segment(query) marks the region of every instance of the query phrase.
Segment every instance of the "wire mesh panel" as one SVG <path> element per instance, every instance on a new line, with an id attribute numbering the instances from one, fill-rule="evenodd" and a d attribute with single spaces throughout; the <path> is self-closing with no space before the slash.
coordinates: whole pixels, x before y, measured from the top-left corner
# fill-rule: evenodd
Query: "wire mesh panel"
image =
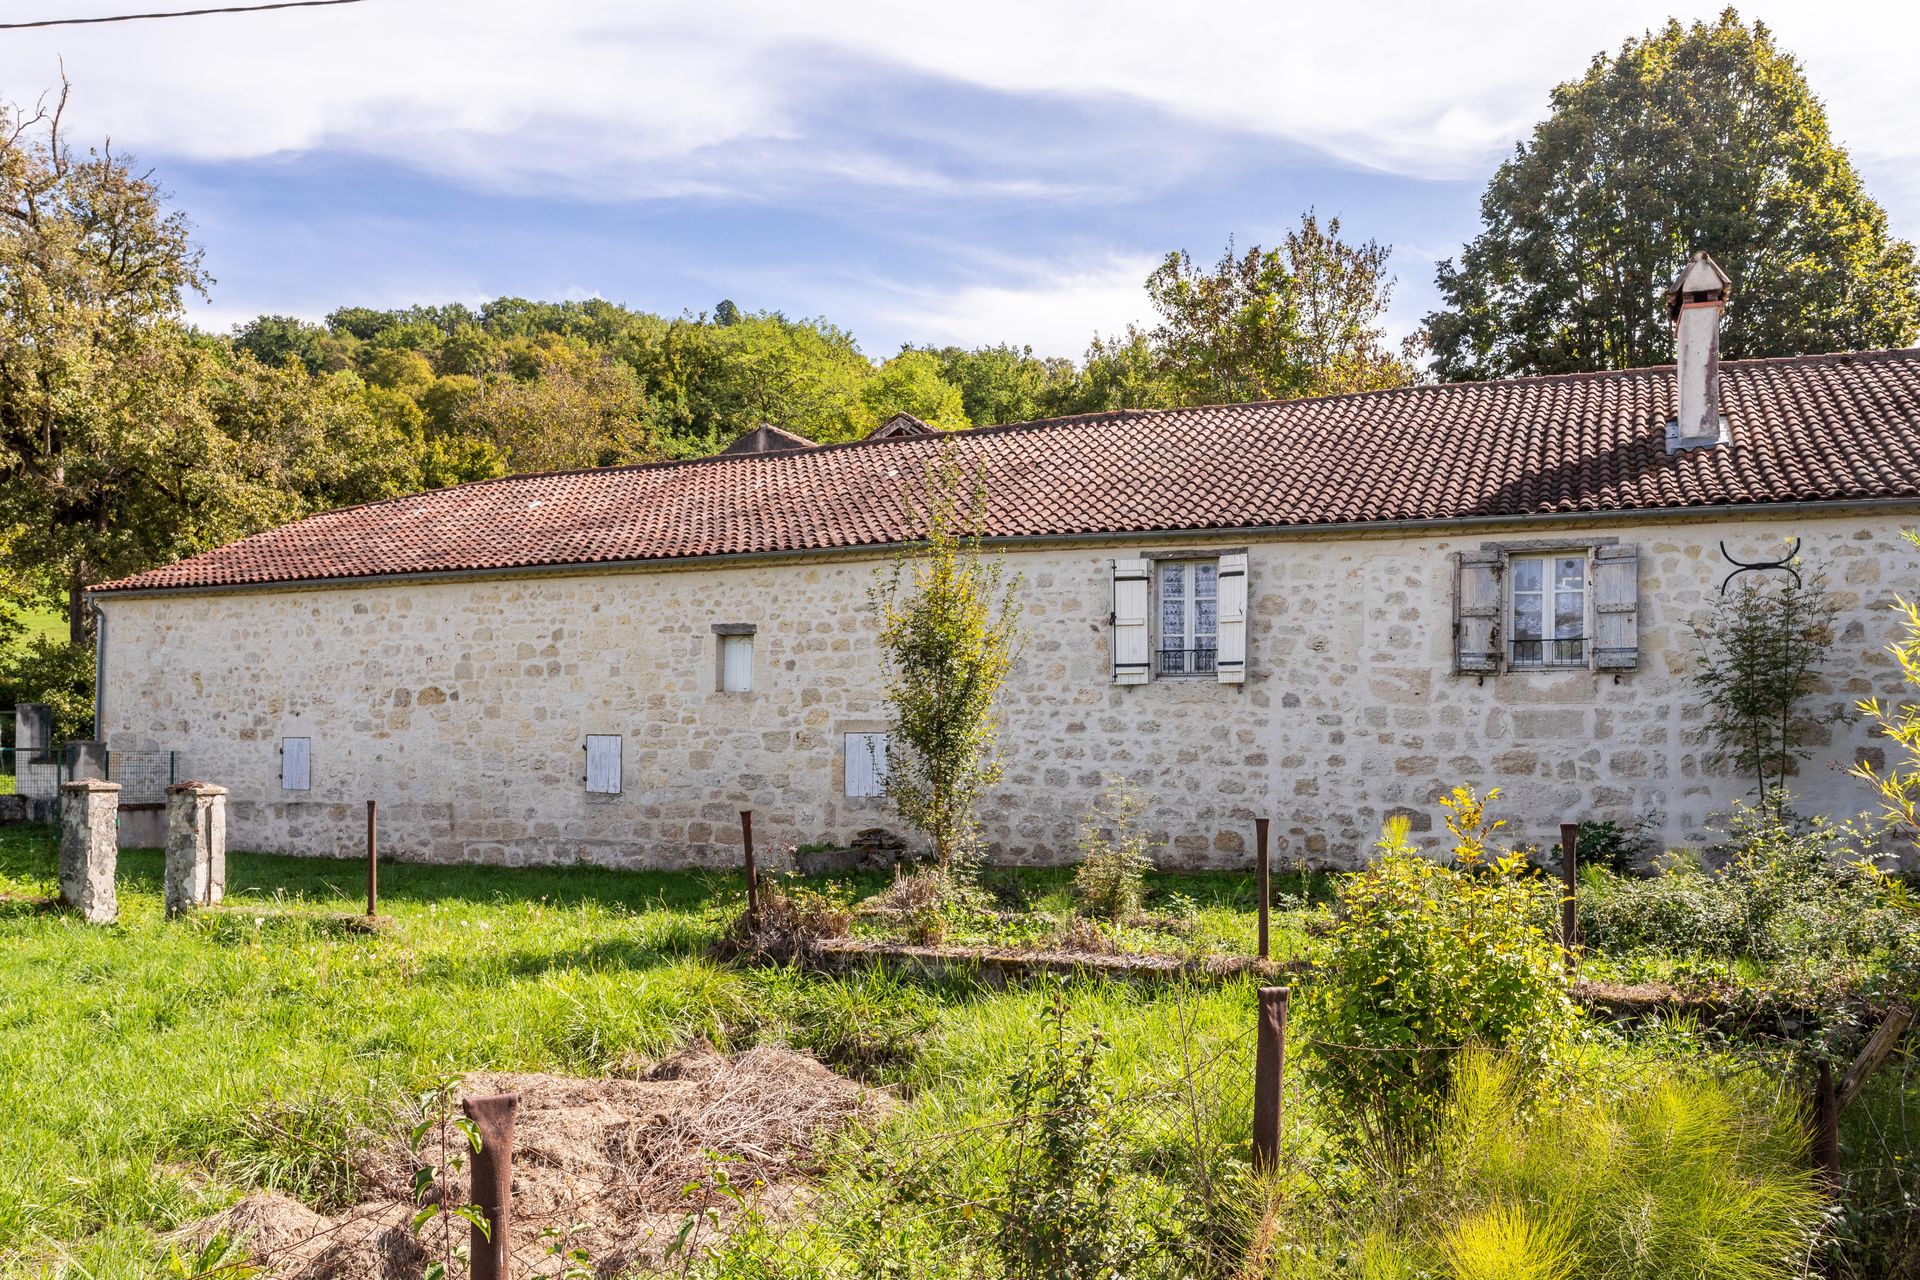
<path id="1" fill-rule="evenodd" d="M 110 751 L 106 753 L 106 779 L 121 784 L 120 802 L 123 807 L 129 804 L 165 803 L 167 789 L 175 780 L 176 753 L 169 751 Z"/>

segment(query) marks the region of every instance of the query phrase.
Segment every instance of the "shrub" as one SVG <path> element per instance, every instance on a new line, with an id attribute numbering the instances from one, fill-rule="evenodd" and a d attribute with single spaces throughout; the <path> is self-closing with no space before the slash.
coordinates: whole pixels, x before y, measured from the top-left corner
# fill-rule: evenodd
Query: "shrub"
<path id="1" fill-rule="evenodd" d="M 852 913 L 844 893 L 835 890 L 817 891 L 800 884 L 770 878 L 762 883 L 758 918 L 743 909 L 723 934 L 715 950 L 723 957 L 750 955 L 789 955 L 800 952 L 819 939 L 846 937 L 851 928 Z"/>
<path id="2" fill-rule="evenodd" d="M 1481 798 L 1461 787 L 1443 801 L 1456 845 L 1451 869 L 1421 856 L 1409 845 L 1405 820 L 1390 823 L 1380 844 L 1381 859 L 1343 883 L 1321 973 L 1305 992 L 1303 1007 L 1317 1041 L 1308 1067 L 1339 1113 L 1368 1145 L 1390 1158 L 1404 1158 L 1427 1137 L 1461 1051 L 1474 1042 L 1501 1047 L 1526 1064 L 1531 1079 L 1559 1060 L 1575 1021 L 1558 947 L 1543 928 L 1539 900 L 1518 855 L 1491 856 L 1486 839 L 1504 824 L 1488 819 Z"/>
<path id="3" fill-rule="evenodd" d="M 72 645 L 61 639 L 42 637 L 10 653 L 0 652 L 0 705 L 30 702 L 47 704 L 52 712 L 55 742 L 90 739 L 94 730 L 94 684 L 96 655 L 92 645 Z"/>
<path id="4" fill-rule="evenodd" d="M 1074 878 L 1074 891 L 1083 911 L 1115 922 L 1139 912 L 1145 897 L 1145 874 L 1153 868 L 1148 835 L 1138 825 L 1146 806 L 1136 787 L 1117 775 L 1108 777 L 1106 788 L 1091 811 L 1083 818 L 1078 846 L 1082 856 Z"/>
<path id="5" fill-rule="evenodd" d="M 1546 1097 L 1529 1085 L 1526 1065 L 1483 1050 L 1470 1050 L 1459 1061 L 1435 1137 L 1436 1158 L 1397 1178 L 1329 1195 L 1317 1177 L 1302 1177 L 1273 1216 L 1279 1232 L 1269 1254 L 1287 1260 L 1264 1274 L 1294 1280 L 1332 1276 L 1569 1279 L 1600 1276 L 1636 1280 L 1783 1280 L 1804 1276 L 1821 1218 L 1822 1196 L 1803 1158 L 1800 1118 L 1792 1102 L 1757 1082 L 1721 1082 L 1633 1060 L 1579 1080 L 1580 1087 Z"/>
<path id="6" fill-rule="evenodd" d="M 1056 994 L 1047 1040 L 1011 1078 L 1015 1116 L 1014 1163 L 1008 1174 L 998 1242 L 1008 1280 L 1107 1280 L 1130 1275 L 1146 1256 L 1151 1237 L 1123 1201 L 1128 1178 L 1127 1146 L 1113 1098 L 1096 1074 L 1104 1040 L 1097 1029 L 1075 1042 L 1067 1038 L 1065 1002 Z"/>
<path id="7" fill-rule="evenodd" d="M 1612 821 L 1588 821 L 1580 824 L 1577 837 L 1578 861 L 1583 866 L 1598 866 L 1621 876 L 1638 874 L 1642 865 L 1653 850 L 1644 832 L 1637 828 L 1624 828 Z"/>

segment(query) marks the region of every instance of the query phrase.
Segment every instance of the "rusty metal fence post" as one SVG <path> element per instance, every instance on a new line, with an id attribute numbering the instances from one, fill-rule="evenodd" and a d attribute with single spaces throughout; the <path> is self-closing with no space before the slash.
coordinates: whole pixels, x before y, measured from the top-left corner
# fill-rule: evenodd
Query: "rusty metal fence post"
<path id="1" fill-rule="evenodd" d="M 1561 930 L 1563 950 L 1568 964 L 1572 965 L 1576 961 L 1578 942 L 1577 888 L 1579 824 L 1563 823 L 1560 827 L 1563 887 Z"/>
<path id="2" fill-rule="evenodd" d="M 759 892 L 757 866 L 754 847 L 752 824 L 752 811 L 740 811 L 744 849 L 744 865 L 747 899 L 747 910 L 750 919 L 757 922 L 759 917 Z"/>
<path id="3" fill-rule="evenodd" d="M 1256 1172 L 1269 1173 L 1278 1168 L 1283 1094 L 1286 1032 L 1290 994 L 1290 987 L 1261 987 L 1258 993 L 1258 1009 L 1253 1120 L 1253 1162 Z"/>
<path id="4" fill-rule="evenodd" d="M 479 1134 L 480 1143 L 472 1158 L 471 1200 L 488 1225 L 485 1231 L 476 1223 L 470 1232 L 469 1265 L 471 1280 L 508 1280 L 511 1251 L 511 1164 L 515 1114 L 520 1095 L 510 1093 L 462 1101 L 462 1109 Z"/>
<path id="5" fill-rule="evenodd" d="M 1256 860 L 1256 870 L 1258 905 L 1258 956 L 1262 959 L 1268 958 L 1270 950 L 1270 884 L 1269 819 L 1262 817 L 1255 820 L 1257 853 Z"/>
<path id="6" fill-rule="evenodd" d="M 1823 1054 L 1818 1062 L 1813 1111 L 1813 1137 L 1811 1154 L 1815 1169 L 1821 1176 L 1830 1190 L 1839 1186 L 1839 1163 L 1838 1126 L 1840 1106 L 1830 1060 Z"/>
<path id="7" fill-rule="evenodd" d="M 370 798 L 367 802 L 366 817 L 367 885 L 367 916 L 371 918 L 377 916 L 377 801 Z"/>

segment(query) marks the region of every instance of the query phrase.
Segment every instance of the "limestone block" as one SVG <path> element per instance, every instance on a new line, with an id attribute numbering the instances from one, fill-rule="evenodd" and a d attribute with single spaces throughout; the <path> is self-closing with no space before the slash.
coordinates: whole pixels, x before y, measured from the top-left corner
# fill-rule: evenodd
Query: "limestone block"
<path id="1" fill-rule="evenodd" d="M 227 788 L 203 781 L 190 781 L 170 786 L 167 801 L 167 837 L 164 884 L 165 909 L 170 918 L 198 907 L 219 903 L 223 897 L 226 877 L 226 818 Z"/>
<path id="2" fill-rule="evenodd" d="M 117 920 L 116 868 L 117 864 L 117 818 L 120 784 L 91 779 L 62 784 L 61 838 L 58 871 L 60 898 L 90 923 L 107 924 Z"/>

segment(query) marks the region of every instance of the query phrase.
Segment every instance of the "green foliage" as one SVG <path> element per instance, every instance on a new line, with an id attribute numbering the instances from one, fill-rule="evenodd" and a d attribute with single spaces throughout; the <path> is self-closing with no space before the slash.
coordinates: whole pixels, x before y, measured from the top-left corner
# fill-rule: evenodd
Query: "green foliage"
<path id="1" fill-rule="evenodd" d="M 1577 840 L 1578 861 L 1581 866 L 1599 866 L 1615 874 L 1624 876 L 1636 874 L 1642 863 L 1653 850 L 1643 831 L 1623 827 L 1614 821 L 1587 821 L 1579 824 Z"/>
<path id="2" fill-rule="evenodd" d="M 1823 669 L 1834 640 L 1833 624 L 1839 609 L 1817 576 L 1805 583 L 1788 579 L 1765 583 L 1750 583 L 1716 598 L 1706 615 L 1692 624 L 1701 653 L 1692 678 L 1723 759 L 1754 781 L 1753 793 L 1760 808 L 1780 808 L 1785 781 L 1799 760 L 1809 755 L 1816 730 L 1843 715 L 1839 708 L 1823 714 L 1808 710 L 1806 702 L 1821 689 Z"/>
<path id="3" fill-rule="evenodd" d="M 72 645 L 61 639 L 42 637 L 10 652 L 0 652 L 0 707 L 26 702 L 47 704 L 52 712 L 55 742 L 89 739 L 93 738 L 95 654 L 92 644 Z"/>
<path id="4" fill-rule="evenodd" d="M 1212 403 L 1340 393 L 1405 385 L 1414 380 L 1410 351 L 1399 358 L 1385 350 L 1379 321 L 1389 304 L 1393 282 L 1384 269 L 1391 250 L 1372 241 L 1352 246 L 1341 240 L 1338 218 L 1322 226 L 1311 210 L 1276 249 L 1253 246 L 1237 257 L 1232 241 L 1212 271 L 1197 270 L 1184 250 L 1169 255 L 1147 280 L 1147 294 L 1160 319 L 1149 336 L 1158 365 L 1179 403 Z"/>
<path id="5" fill-rule="evenodd" d="M 1428 317 L 1439 373 L 1448 380 L 1647 366 L 1669 361 L 1673 347 L 1662 295 L 1692 249 L 1708 249 L 1736 281 L 1721 340 L 1723 356 L 1741 358 L 1905 346 L 1920 323 L 1920 291 L 1913 246 L 1889 234 L 1885 212 L 1867 193 L 1795 59 L 1778 47 L 1765 24 L 1746 25 L 1730 8 L 1715 21 L 1683 26 L 1677 20 L 1594 59 L 1584 76 L 1554 89 L 1551 114 L 1498 170 L 1481 200 L 1485 230 L 1437 274 L 1446 309 Z"/>
<path id="6" fill-rule="evenodd" d="M 1481 799 L 1462 787 L 1443 800 L 1456 843 L 1452 868 L 1423 857 L 1408 843 L 1405 820 L 1388 825 L 1376 863 L 1344 881 L 1320 973 L 1305 989 L 1302 1008 L 1317 1040 L 1308 1069 L 1366 1146 L 1388 1159 L 1404 1159 L 1429 1137 L 1461 1052 L 1471 1043 L 1497 1047 L 1525 1066 L 1528 1078 L 1541 1078 L 1565 1056 L 1574 1019 L 1558 947 L 1542 928 L 1537 896 L 1518 854 L 1494 855 L 1486 842 L 1503 824 L 1488 819 Z"/>
<path id="7" fill-rule="evenodd" d="M 924 543 L 900 556 L 870 594 L 881 619 L 880 647 L 885 665 L 885 694 L 893 725 L 886 784 L 888 797 L 903 818 L 926 836 L 940 871 L 949 872 L 971 859 L 978 841 L 977 803 L 1000 777 L 992 706 L 1014 658 L 1018 627 L 1012 584 L 1004 581 L 1000 561 L 988 559 L 966 530 L 985 502 L 984 492 L 967 493 L 958 463 L 944 455 L 929 465 L 925 484 Z"/>
<path id="8" fill-rule="evenodd" d="M 860 397 L 876 427 L 896 413 L 905 412 L 932 426 L 944 430 L 970 426 L 961 389 L 945 379 L 941 360 L 927 352 L 908 348 L 883 364 L 861 388 Z"/>
<path id="9" fill-rule="evenodd" d="M 1651 878 L 1622 880 L 1598 870 L 1584 877 L 1578 897 L 1582 937 L 1589 948 L 1615 956 L 1682 956 L 1754 962 L 1765 967 L 1770 985 L 1843 993 L 1878 989 L 1892 976 L 1896 994 L 1920 957 L 1920 915 L 1904 914 L 1882 878 L 1860 863 L 1862 834 L 1849 825 L 1742 806 L 1734 811 L 1713 872 L 1679 859 Z"/>
<path id="10" fill-rule="evenodd" d="M 1878 767 L 1864 759 L 1849 771 L 1871 786 L 1881 804 L 1883 815 L 1892 824 L 1903 828 L 1916 840 L 1920 840 L 1920 703 L 1906 703 L 1895 707 L 1882 704 L 1878 698 L 1867 698 L 1856 703 L 1858 712 L 1872 722 L 1895 751 L 1897 764 Z M 1895 606 L 1904 635 L 1888 647 L 1909 687 L 1920 690 L 1920 606 L 1901 598 Z M 1904 537 L 1920 547 L 1920 534 L 1908 530 Z"/>
<path id="11" fill-rule="evenodd" d="M 1069 1040 L 1064 999 L 1058 995 L 1044 1043 L 1010 1079 L 1016 1157 L 1006 1182 L 998 1242 L 1007 1280 L 1102 1280 L 1131 1274 L 1147 1253 L 1151 1238 L 1124 1202 L 1128 1179 L 1128 1150 L 1113 1097 L 1095 1071 L 1106 1042 L 1097 1027 L 1079 1039 Z"/>
<path id="12" fill-rule="evenodd" d="M 937 1008 L 920 987 L 877 964 L 855 975 L 829 980 L 810 978 L 796 981 L 787 999 L 781 1002 L 781 1014 L 793 1024 L 789 1039 L 793 1046 L 811 1053 L 835 1069 L 864 1080 L 887 1083 L 899 1079 L 918 1057 L 920 1042 L 935 1023 Z"/>
<path id="13" fill-rule="evenodd" d="M 1153 869 L 1150 837 L 1139 825 L 1146 807 L 1137 787 L 1124 778 L 1113 774 L 1093 810 L 1083 818 L 1079 843 L 1081 859 L 1074 876 L 1074 893 L 1081 907 L 1088 912 L 1116 922 L 1138 913 L 1144 903 L 1146 874 Z"/>
<path id="14" fill-rule="evenodd" d="M 1289 1280 L 1331 1280 L 1333 1276 L 1406 1277 L 1662 1280 L 1787 1280 L 1802 1276 L 1819 1227 L 1823 1198 L 1804 1162 L 1799 1116 L 1792 1102 L 1761 1088 L 1714 1080 L 1658 1064 L 1632 1063 L 1545 1098 L 1530 1084 L 1527 1065 L 1476 1049 L 1460 1061 L 1434 1138 L 1435 1158 L 1400 1177 L 1352 1185 L 1344 1196 L 1293 1192 L 1273 1212 L 1277 1235 L 1267 1276 Z"/>

